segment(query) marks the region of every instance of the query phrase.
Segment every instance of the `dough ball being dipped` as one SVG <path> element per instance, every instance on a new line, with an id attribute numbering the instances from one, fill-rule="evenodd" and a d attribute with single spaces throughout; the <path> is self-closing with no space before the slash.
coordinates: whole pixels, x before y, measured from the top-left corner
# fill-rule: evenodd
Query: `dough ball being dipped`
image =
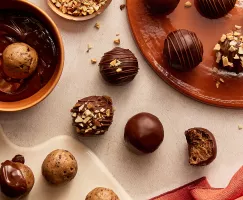
<path id="1" fill-rule="evenodd" d="M 48 154 L 44 161 L 42 165 L 42 173 L 45 178 L 48 182 L 52 184 L 57 185 L 63 184 L 69 182 L 76 176 L 78 168 L 77 162 L 75 158 L 69 151 L 60 149 L 57 149 Z"/>
<path id="2" fill-rule="evenodd" d="M 24 164 L 24 157 L 20 155 L 16 155 L 12 160 L 13 161 L 7 160 L 1 164 L 0 175 L 0 184 L 2 193 L 8 197 L 13 198 L 20 198 L 27 195 L 32 189 L 34 185 L 35 180 L 34 175 L 32 171 L 29 167 Z"/>
<path id="3" fill-rule="evenodd" d="M 14 43 L 10 45 L 6 47 L 6 48 L 3 52 L 3 70 L 6 75 L 11 78 L 18 79 L 24 79 L 30 76 L 36 69 L 38 62 L 38 55 L 35 49 L 24 43 Z"/>
<path id="4" fill-rule="evenodd" d="M 86 200 L 120 200 L 118 196 L 115 194 L 113 190 L 106 188 L 100 187 L 98 187 L 94 189 L 90 192 L 88 194 L 85 199 Z"/>

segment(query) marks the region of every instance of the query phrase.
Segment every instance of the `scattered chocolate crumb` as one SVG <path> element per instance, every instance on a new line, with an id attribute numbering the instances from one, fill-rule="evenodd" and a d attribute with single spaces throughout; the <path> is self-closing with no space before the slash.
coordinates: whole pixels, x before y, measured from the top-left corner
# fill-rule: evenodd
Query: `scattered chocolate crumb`
<path id="1" fill-rule="evenodd" d="M 121 6 L 120 4 L 120 9 L 121 11 L 125 9 L 126 7 L 125 3 L 124 5 L 123 3 Z"/>

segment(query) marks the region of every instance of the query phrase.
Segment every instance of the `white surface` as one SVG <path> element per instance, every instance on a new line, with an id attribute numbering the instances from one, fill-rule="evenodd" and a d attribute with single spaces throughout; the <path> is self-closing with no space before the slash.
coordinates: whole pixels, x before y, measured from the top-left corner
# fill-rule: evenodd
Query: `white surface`
<path id="1" fill-rule="evenodd" d="M 76 140 L 69 136 L 59 136 L 55 137 L 48 141 L 40 145 L 33 147 L 20 147 L 13 144 L 3 135 L 3 131 L 0 125 L 0 151 L 5 153 L 0 155 L 0 160 L 11 160 L 17 153 L 24 155 L 26 163 L 32 170 L 35 176 L 35 184 L 30 194 L 24 199 L 35 200 L 49 200 L 53 199 L 58 200 L 76 200 L 85 199 L 86 195 L 93 189 L 97 187 L 104 187 L 111 188 L 121 199 L 132 200 L 129 196 L 109 172 L 99 159 L 86 147 L 82 144 Z M 59 187 L 54 187 L 47 183 L 41 174 L 41 169 L 42 163 L 46 156 L 55 149 L 68 149 L 75 157 L 77 161 L 78 165 L 78 171 L 76 177 L 69 183 Z M 1 200 L 7 199 L 0 195 Z"/>
<path id="2" fill-rule="evenodd" d="M 243 130 L 238 130 L 238 124 L 243 124 L 243 110 L 230 110 L 208 106 L 187 98 L 170 87 L 159 78 L 147 64 L 141 55 L 132 37 L 126 15 L 126 10 L 120 11 L 119 6 L 126 1 L 120 0 L 114 0 L 106 12 L 97 18 L 83 23 L 76 23 L 67 21 L 58 17 L 48 9 L 45 0 L 31 0 L 46 11 L 56 23 L 63 36 L 66 54 L 65 68 L 60 81 L 56 88 L 46 100 L 35 107 L 26 111 L 15 113 L 0 113 L 0 122 L 3 126 L 7 136 L 14 143 L 23 146 L 32 146 L 43 142 L 55 136 L 64 134 L 75 136 L 71 124 L 70 109 L 78 99 L 94 94 L 98 95 L 107 94 L 112 97 L 116 108 L 114 122 L 107 134 L 101 137 L 82 139 L 82 142 L 92 149 L 118 181 L 131 196 L 134 200 L 144 200 L 150 197 L 174 188 L 202 176 L 207 176 L 212 186 L 223 187 L 227 184 L 231 177 L 240 167 L 243 163 L 242 157 L 243 153 Z M 150 112 L 158 116 L 164 125 L 165 133 L 165 139 L 159 150 L 150 155 L 138 156 L 128 151 L 123 142 L 123 130 L 128 119 L 133 115 L 143 111 Z M 121 47 L 132 49 L 138 58 L 140 67 L 140 72 L 134 81 L 130 84 L 120 87 L 109 86 L 104 83 L 99 75 L 98 66 L 90 64 L 90 58 L 100 59 L 104 52 L 112 49 L 116 33 L 120 33 Z M 214 133 L 218 143 L 218 155 L 216 160 L 209 166 L 201 168 L 194 168 L 188 165 L 187 160 L 186 144 L 184 132 L 187 128 L 200 126 L 208 129 Z M 94 46 L 90 53 L 86 53 L 88 42 Z M 98 21 L 101 25 L 100 30 L 96 30 L 93 26 Z"/>

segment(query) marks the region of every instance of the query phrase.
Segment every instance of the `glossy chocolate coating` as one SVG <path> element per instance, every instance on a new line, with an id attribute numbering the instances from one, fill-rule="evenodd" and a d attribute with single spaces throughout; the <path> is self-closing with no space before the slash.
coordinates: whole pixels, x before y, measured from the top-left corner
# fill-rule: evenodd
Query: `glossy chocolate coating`
<path id="1" fill-rule="evenodd" d="M 76 128 L 77 133 L 78 133 L 82 136 L 86 136 L 101 135 L 105 133 L 109 128 L 112 123 L 113 119 L 113 116 L 114 112 L 112 104 L 112 100 L 110 97 L 106 96 L 91 96 L 78 100 L 78 101 L 75 105 L 71 111 L 72 113 L 73 120 L 73 124 Z"/>
<path id="2" fill-rule="evenodd" d="M 195 0 L 195 4 L 198 10 L 204 17 L 212 19 L 216 19 L 224 16 L 230 12 L 234 7 L 236 3 L 236 0 Z"/>
<path id="3" fill-rule="evenodd" d="M 188 145 L 189 163 L 194 166 L 202 166 L 210 164 L 216 157 L 217 155 L 217 148 L 216 141 L 214 136 L 209 130 L 202 128 L 193 128 L 186 131 L 185 134 Z"/>
<path id="4" fill-rule="evenodd" d="M 117 47 L 112 50 L 104 54 L 99 64 L 100 70 L 100 72 L 105 81 L 106 81 L 111 84 L 116 85 L 121 85 L 130 82 L 134 79 L 137 74 L 139 69 L 138 67 L 138 63 L 137 59 L 133 53 L 128 49 L 124 49 L 119 47 Z M 113 62 L 116 61 L 115 63 L 121 63 L 116 65 L 118 66 L 113 66 L 111 63 Z"/>
<path id="5" fill-rule="evenodd" d="M 188 71 L 194 68 L 199 65 L 199 64 L 202 60 L 203 56 L 203 45 L 194 32 L 188 31 L 189 30 L 179 29 L 181 30 L 174 31 L 168 34 L 167 38 L 165 40 L 164 45 L 164 49 L 163 53 L 165 58 L 167 61 L 169 66 L 182 71 Z"/>
<path id="6" fill-rule="evenodd" d="M 132 119 L 129 119 L 125 127 L 124 138 L 126 142 L 130 144 L 134 147 L 141 152 L 146 153 L 151 153 L 153 152 L 159 147 L 162 142 L 164 138 L 164 133 L 163 126 L 159 119 L 155 116 L 149 113 L 140 113 L 130 118 Z"/>
<path id="7" fill-rule="evenodd" d="M 26 181 L 21 171 L 18 167 L 17 164 L 11 161 L 8 160 L 1 164 L 0 175 L 0 179 L 1 191 L 7 196 L 12 198 L 19 197 L 25 194 L 28 190 Z"/>
<path id="8" fill-rule="evenodd" d="M 16 155 L 12 160 L 12 162 L 16 162 L 24 164 L 25 162 L 25 158 L 21 155 Z"/>
<path id="9" fill-rule="evenodd" d="M 145 0 L 145 1 L 151 10 L 152 12 L 164 14 L 168 14 L 172 12 L 177 6 L 179 4 L 180 0 Z"/>

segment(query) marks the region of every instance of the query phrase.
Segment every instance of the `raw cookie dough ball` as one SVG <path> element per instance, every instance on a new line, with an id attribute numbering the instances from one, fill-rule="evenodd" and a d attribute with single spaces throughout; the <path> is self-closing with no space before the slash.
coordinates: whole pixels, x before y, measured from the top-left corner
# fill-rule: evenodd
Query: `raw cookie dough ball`
<path id="1" fill-rule="evenodd" d="M 78 168 L 77 162 L 75 158 L 69 151 L 60 149 L 57 149 L 48 154 L 44 161 L 42 165 L 42 173 L 46 180 L 50 183 L 56 185 L 58 185 L 69 182 L 76 176 Z"/>
<path id="2" fill-rule="evenodd" d="M 24 79 L 30 76 L 35 70 L 37 66 L 38 62 L 38 55 L 35 49 L 24 43 L 14 43 L 10 45 L 3 51 L 3 69 L 5 74 L 11 78 L 18 79 Z"/>
<path id="3" fill-rule="evenodd" d="M 119 200 L 119 198 L 111 189 L 100 187 L 94 189 L 90 192 L 89 192 L 85 199 L 86 200 Z"/>
<path id="4" fill-rule="evenodd" d="M 34 175 L 32 171 L 29 167 L 24 164 L 24 157 L 20 155 L 16 155 L 12 160 L 13 161 L 7 160 L 1 164 L 0 175 L 0 184 L 2 193 L 8 197 L 13 198 L 19 198 L 26 195 L 30 192 L 34 185 L 35 180 Z"/>

